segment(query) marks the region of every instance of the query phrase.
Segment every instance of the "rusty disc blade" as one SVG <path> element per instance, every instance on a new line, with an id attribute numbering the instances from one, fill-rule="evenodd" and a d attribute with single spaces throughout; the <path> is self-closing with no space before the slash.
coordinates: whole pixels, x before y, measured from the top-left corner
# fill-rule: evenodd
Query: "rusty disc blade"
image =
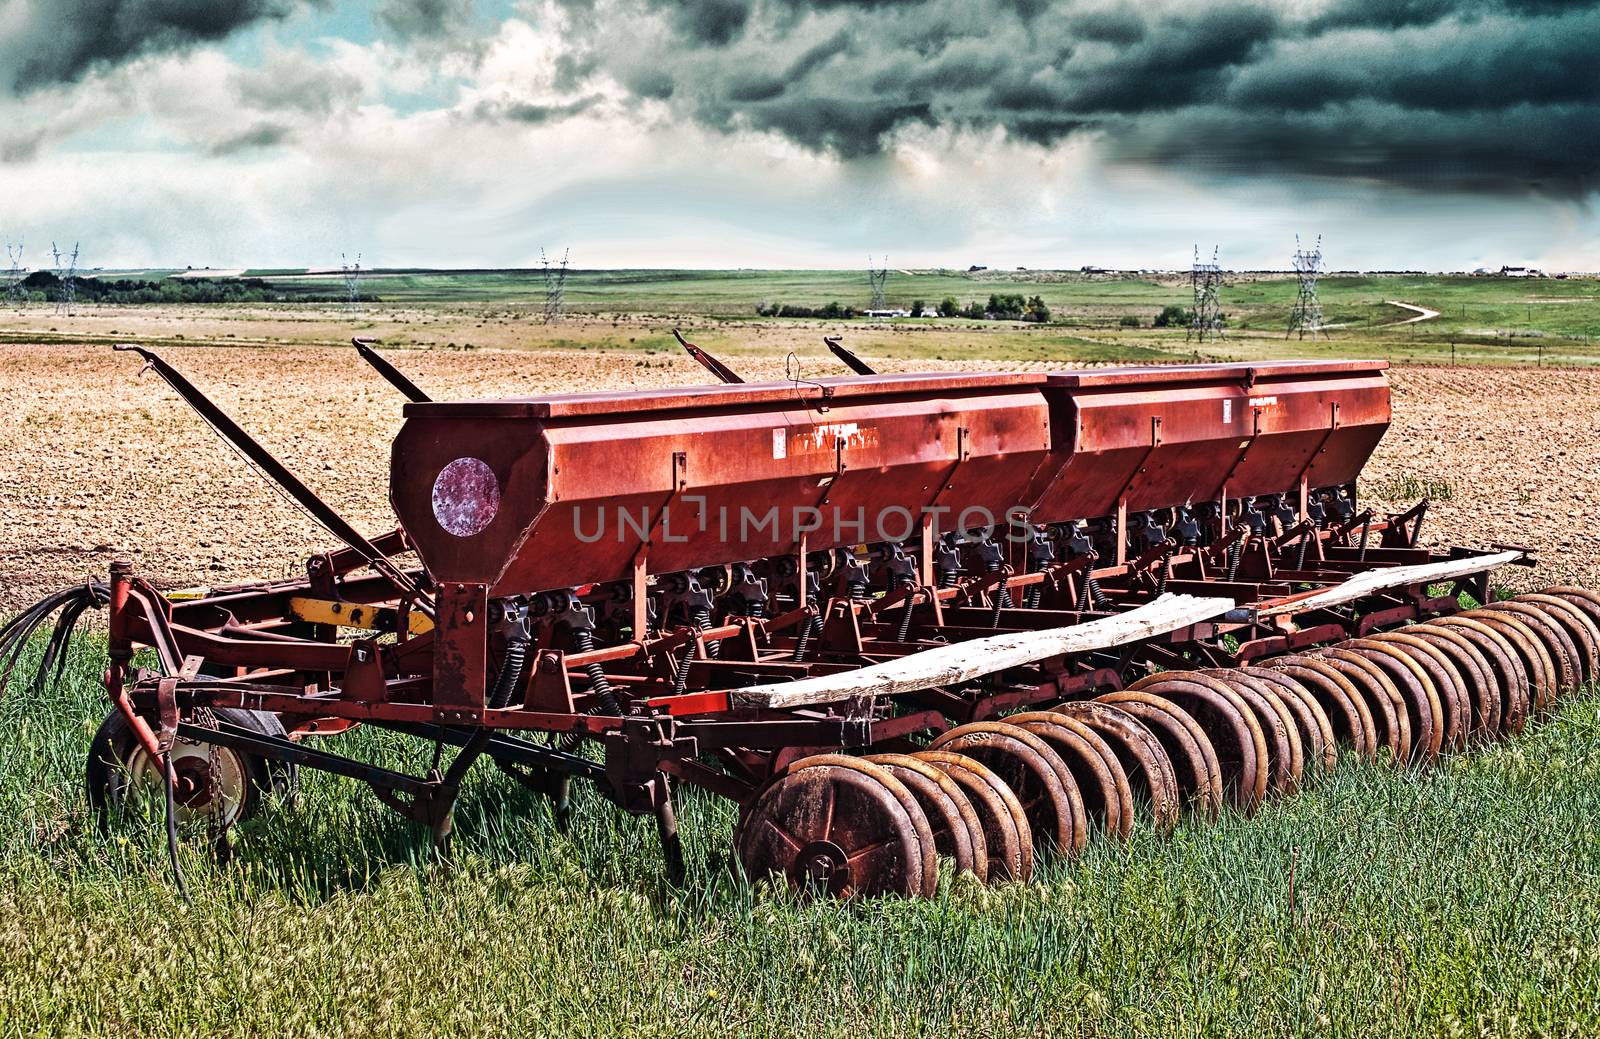
<path id="1" fill-rule="evenodd" d="M 1194 718 L 1175 703 L 1149 691 L 1124 690 L 1099 696 L 1097 702 L 1109 704 L 1127 713 L 1145 725 L 1159 740 L 1172 766 L 1180 794 L 1191 809 L 1213 819 L 1218 816 L 1224 802 L 1222 771 L 1216 752 L 1204 730 Z"/>
<path id="2" fill-rule="evenodd" d="M 1465 750 L 1472 730 L 1472 713 L 1471 698 L 1466 681 L 1450 658 L 1435 646 L 1404 632 L 1393 631 L 1376 634 L 1370 637 L 1372 641 L 1396 646 L 1408 654 L 1428 675 L 1438 693 L 1446 721 L 1446 748 L 1455 751 Z"/>
<path id="3" fill-rule="evenodd" d="M 753 878 L 780 876 L 795 890 L 819 892 L 842 898 L 888 895 L 918 896 L 930 893 L 937 874 L 932 833 L 919 805 L 907 788 L 880 766 L 841 755 L 821 755 L 799 761 L 764 787 L 746 813 L 738 852 L 746 873 Z"/>
<path id="4" fill-rule="evenodd" d="M 1339 648 L 1353 651 L 1382 668 L 1401 695 L 1406 705 L 1409 723 L 1413 726 L 1413 745 L 1416 757 L 1424 763 L 1432 763 L 1449 744 L 1450 732 L 1450 714 L 1441 698 L 1439 689 L 1423 665 L 1401 646 L 1369 639 L 1355 639 L 1339 644 Z"/>
<path id="5" fill-rule="evenodd" d="M 1303 769 L 1303 748 L 1293 715 L 1272 684 L 1231 669 L 1215 669 L 1200 672 L 1206 676 L 1226 683 L 1250 704 L 1262 726 L 1269 752 L 1269 793 L 1279 795 L 1291 793 L 1298 789 Z"/>
<path id="6" fill-rule="evenodd" d="M 1362 760 L 1376 760 L 1376 739 L 1373 721 L 1362 697 L 1345 676 L 1328 661 L 1305 655 L 1290 655 L 1265 661 L 1266 669 L 1282 672 L 1296 681 L 1314 697 L 1325 712 L 1337 740 L 1347 742 Z"/>
<path id="7" fill-rule="evenodd" d="M 1294 717 L 1303 750 L 1303 767 L 1302 780 L 1308 779 L 1314 770 L 1331 770 L 1337 762 L 1337 751 L 1332 727 L 1325 711 L 1315 697 L 1299 683 L 1285 673 L 1252 666 L 1241 666 L 1236 671 L 1273 687 Z"/>
<path id="8" fill-rule="evenodd" d="M 1033 733 L 1052 747 L 1065 763 L 1077 783 L 1087 817 L 1105 832 L 1125 839 L 1131 831 L 1134 810 L 1131 789 L 1125 771 L 1110 748 L 1092 729 L 1070 716 L 1046 711 L 1037 711 L 1008 716 L 1005 721 Z"/>
<path id="9" fill-rule="evenodd" d="M 1600 595 L 1590 590 L 1568 586 L 1555 586 L 1544 590 L 1542 594 L 1555 596 L 1565 600 L 1584 612 L 1596 629 L 1600 631 Z M 1586 675 L 1586 680 L 1592 683 L 1600 676 L 1600 671 Z M 1596 660 L 1597 668 L 1600 668 L 1600 660 Z"/>
<path id="10" fill-rule="evenodd" d="M 1370 659 L 1370 652 L 1340 645 L 1317 650 L 1314 656 L 1326 660 L 1343 674 L 1364 700 L 1375 725 L 1375 740 L 1380 747 L 1387 747 L 1395 761 L 1409 760 L 1417 746 L 1415 735 L 1419 729 L 1413 725 L 1407 698 L 1380 665 Z M 1421 728 L 1423 756 L 1431 759 L 1428 728 Z M 1427 724 L 1428 716 L 1423 713 L 1419 721 Z"/>
<path id="11" fill-rule="evenodd" d="M 1192 671 L 1168 671 L 1149 676 L 1130 685 L 1129 691 L 1146 690 L 1173 701 L 1194 717 L 1209 738 L 1221 765 L 1225 791 L 1237 809 L 1247 814 L 1253 813 L 1265 797 L 1269 773 L 1266 739 L 1260 724 L 1247 702 L 1226 684 Z"/>
<path id="12" fill-rule="evenodd" d="M 1087 701 L 1074 701 L 1054 707 L 1051 711 L 1076 718 L 1096 731 L 1114 751 L 1122 764 L 1136 796 L 1142 796 L 1155 828 L 1164 831 L 1174 827 L 1179 819 L 1180 797 L 1174 766 L 1160 742 L 1147 726 L 1131 715 L 1112 705 Z"/>
<path id="13" fill-rule="evenodd" d="M 1502 690 L 1507 696 L 1501 702 L 1501 727 L 1504 732 L 1521 732 L 1538 707 L 1546 689 L 1548 656 L 1528 628 L 1510 616 L 1488 613 L 1482 616 L 1439 616 L 1428 622 L 1441 627 L 1473 632 L 1492 642 L 1514 665 L 1508 677 L 1502 676 Z"/>
<path id="14" fill-rule="evenodd" d="M 1466 690 L 1471 712 L 1470 737 L 1476 741 L 1483 742 L 1494 738 L 1500 730 L 1501 691 L 1492 665 L 1472 640 L 1458 630 L 1433 627 L 1427 624 L 1416 624 L 1403 629 L 1401 633 L 1421 640 L 1433 646 L 1451 660 Z"/>
<path id="15" fill-rule="evenodd" d="M 1448 620 L 1472 620 L 1490 627 L 1510 641 L 1521 658 L 1530 682 L 1530 716 L 1540 715 L 1547 711 L 1558 693 L 1557 686 L 1558 674 L 1555 663 L 1543 639 L 1520 617 L 1511 613 L 1477 610 L 1467 612 Z"/>
<path id="16" fill-rule="evenodd" d="M 1579 598 L 1576 602 L 1566 597 L 1538 593 L 1519 595 L 1512 601 L 1540 608 L 1565 629 L 1577 652 L 1579 667 L 1579 681 L 1583 684 L 1593 681 L 1600 658 L 1600 628 L 1579 603 L 1593 605 Z"/>
<path id="17" fill-rule="evenodd" d="M 1530 693 L 1531 685 L 1527 671 L 1515 646 L 1507 635 L 1477 620 L 1463 617 L 1446 617 L 1432 619 L 1422 626 L 1437 631 L 1454 633 L 1471 641 L 1489 663 L 1499 699 L 1496 735 L 1522 731 L 1531 703 Z"/>
<path id="18" fill-rule="evenodd" d="M 1063 760 L 1044 740 L 1020 727 L 1004 722 L 984 721 L 960 726 L 937 737 L 927 748 L 968 755 L 991 769 L 1011 788 L 1023 805 L 1036 842 L 1063 855 L 1074 855 L 1083 848 L 1087 840 L 1086 812 L 1075 780 Z"/>
<path id="19" fill-rule="evenodd" d="M 1543 641 L 1555 667 L 1557 696 L 1564 694 L 1576 688 L 1580 682 L 1581 670 L 1577 648 L 1564 628 L 1553 620 L 1546 612 L 1532 605 L 1510 601 L 1505 601 L 1487 605 L 1474 613 L 1485 612 L 1516 615 Z"/>
<path id="20" fill-rule="evenodd" d="M 937 853 L 951 860 L 957 872 L 970 871 L 981 881 L 987 877 L 987 858 L 986 843 L 977 814 L 966 794 L 949 775 L 932 765 L 908 755 L 896 754 L 877 754 L 865 759 L 883 767 L 903 783 L 916 799 L 928 820 Z"/>
<path id="21" fill-rule="evenodd" d="M 988 871 L 986 880 L 991 883 L 1003 881 L 1026 881 L 1031 877 L 1034 865 L 1032 836 L 1022 805 L 1010 787 L 998 776 L 975 759 L 959 754 L 940 751 L 921 751 L 914 756 L 942 770 L 961 787 L 976 812 L 985 841 Z"/>

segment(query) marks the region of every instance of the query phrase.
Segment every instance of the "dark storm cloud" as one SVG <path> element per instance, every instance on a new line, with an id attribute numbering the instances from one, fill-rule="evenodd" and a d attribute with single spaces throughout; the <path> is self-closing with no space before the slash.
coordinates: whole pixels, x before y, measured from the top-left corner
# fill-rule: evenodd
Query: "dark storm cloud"
<path id="1" fill-rule="evenodd" d="M 465 33 L 471 26 L 475 13 L 475 0 L 381 0 L 374 13 L 378 23 L 391 33 L 404 40 L 435 43 L 449 41 Z"/>
<path id="2" fill-rule="evenodd" d="M 207 150 L 212 156 L 227 156 L 247 151 L 273 147 L 289 141 L 292 135 L 287 127 L 268 122 L 263 122 L 252 126 L 242 132 L 212 144 Z"/>
<path id="3" fill-rule="evenodd" d="M 1600 131 L 1600 78 L 1592 70 L 1600 45 L 1600 0 L 1326 0 L 1304 3 L 1239 0 L 1198 4 L 1156 0 L 565 0 L 576 35 L 571 77 L 603 73 L 639 99 L 651 99 L 714 129 L 774 132 L 805 146 L 851 158 L 879 153 L 892 131 L 911 125 L 1005 130 L 1042 145 L 1090 132 L 1120 161 L 1236 172 L 1263 171 L 1495 191 L 1581 192 L 1590 183 Z"/>
<path id="4" fill-rule="evenodd" d="M 94 69 L 112 66 L 148 53 L 177 50 L 202 42 L 219 40 L 252 23 L 284 17 L 298 7 L 323 4 L 327 0 L 13 0 L 7 10 L 7 32 L 0 45 L 0 87 L 18 93 L 49 85 L 77 80 Z"/>

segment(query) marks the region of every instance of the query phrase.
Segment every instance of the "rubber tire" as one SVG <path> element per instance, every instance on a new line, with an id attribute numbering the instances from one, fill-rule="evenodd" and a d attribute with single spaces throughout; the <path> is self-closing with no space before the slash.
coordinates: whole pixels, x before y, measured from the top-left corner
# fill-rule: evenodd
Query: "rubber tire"
<path id="1" fill-rule="evenodd" d="M 137 738 L 122 711 L 112 708 L 92 738 L 85 771 L 86 794 L 99 829 L 103 834 L 110 828 L 116 796 L 114 789 L 114 770 L 119 769 L 134 747 Z M 292 800 L 298 791 L 298 768 L 293 763 L 267 760 L 251 754 L 240 752 L 251 780 L 238 822 L 243 822 L 259 812 L 264 798 L 270 795 Z M 218 720 L 270 737 L 286 737 L 286 731 L 277 715 L 235 708 L 215 708 L 211 711 Z"/>

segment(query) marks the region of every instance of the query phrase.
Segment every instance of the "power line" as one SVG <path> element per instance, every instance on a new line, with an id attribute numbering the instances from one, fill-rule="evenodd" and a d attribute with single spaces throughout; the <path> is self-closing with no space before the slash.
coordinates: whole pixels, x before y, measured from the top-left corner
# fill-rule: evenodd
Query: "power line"
<path id="1" fill-rule="evenodd" d="M 9 263 L 6 288 L 6 305 L 20 307 L 25 306 L 27 302 L 26 290 L 23 284 L 26 276 L 26 269 L 23 265 L 24 242 L 6 243 L 7 256 Z"/>
<path id="2" fill-rule="evenodd" d="M 362 257 L 359 252 L 354 261 L 349 261 L 345 253 L 341 253 L 341 267 L 346 290 L 345 308 L 347 316 L 355 319 L 361 312 L 360 283 L 362 271 L 361 263 Z"/>
<path id="3" fill-rule="evenodd" d="M 888 272 L 887 254 L 883 258 L 881 266 L 875 266 L 869 253 L 868 277 L 871 289 L 871 297 L 870 310 L 879 311 L 886 309 L 886 287 Z"/>
<path id="4" fill-rule="evenodd" d="M 53 241 L 51 247 L 57 277 L 59 281 L 59 290 L 56 313 L 71 317 L 75 301 L 76 283 L 78 272 L 79 244 L 74 243 L 67 265 L 62 264 L 63 252 Z"/>
<path id="5" fill-rule="evenodd" d="M 545 292 L 543 312 L 543 324 L 560 323 L 564 312 L 564 288 L 569 268 L 570 249 L 565 250 L 559 264 L 554 264 L 541 246 L 541 263 Z"/>
<path id="6" fill-rule="evenodd" d="M 1212 261 L 1203 264 L 1196 244 L 1191 274 L 1193 297 L 1193 311 L 1186 339 L 1202 342 L 1209 338 L 1226 338 L 1218 297 L 1222 274 L 1218 261 L 1218 248 L 1214 247 Z"/>
<path id="7" fill-rule="evenodd" d="M 1298 297 L 1291 313 L 1287 336 L 1297 333 L 1302 340 L 1309 333 L 1314 339 L 1319 332 L 1328 339 L 1325 322 L 1318 295 L 1318 278 L 1323 269 L 1322 240 L 1319 234 L 1314 249 L 1308 250 L 1301 247 L 1300 237 L 1296 234 L 1296 250 L 1293 256 L 1294 267 L 1299 283 Z"/>

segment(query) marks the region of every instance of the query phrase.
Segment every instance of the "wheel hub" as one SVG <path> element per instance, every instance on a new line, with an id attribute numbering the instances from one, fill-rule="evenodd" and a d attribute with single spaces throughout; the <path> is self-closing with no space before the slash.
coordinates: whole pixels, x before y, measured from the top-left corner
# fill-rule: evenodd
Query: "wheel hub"
<path id="1" fill-rule="evenodd" d="M 828 840 L 818 840 L 808 843 L 798 854 L 791 872 L 791 881 L 798 886 L 813 886 L 832 894 L 837 894 L 849 886 L 850 870 L 847 854 L 840 846 Z"/>

